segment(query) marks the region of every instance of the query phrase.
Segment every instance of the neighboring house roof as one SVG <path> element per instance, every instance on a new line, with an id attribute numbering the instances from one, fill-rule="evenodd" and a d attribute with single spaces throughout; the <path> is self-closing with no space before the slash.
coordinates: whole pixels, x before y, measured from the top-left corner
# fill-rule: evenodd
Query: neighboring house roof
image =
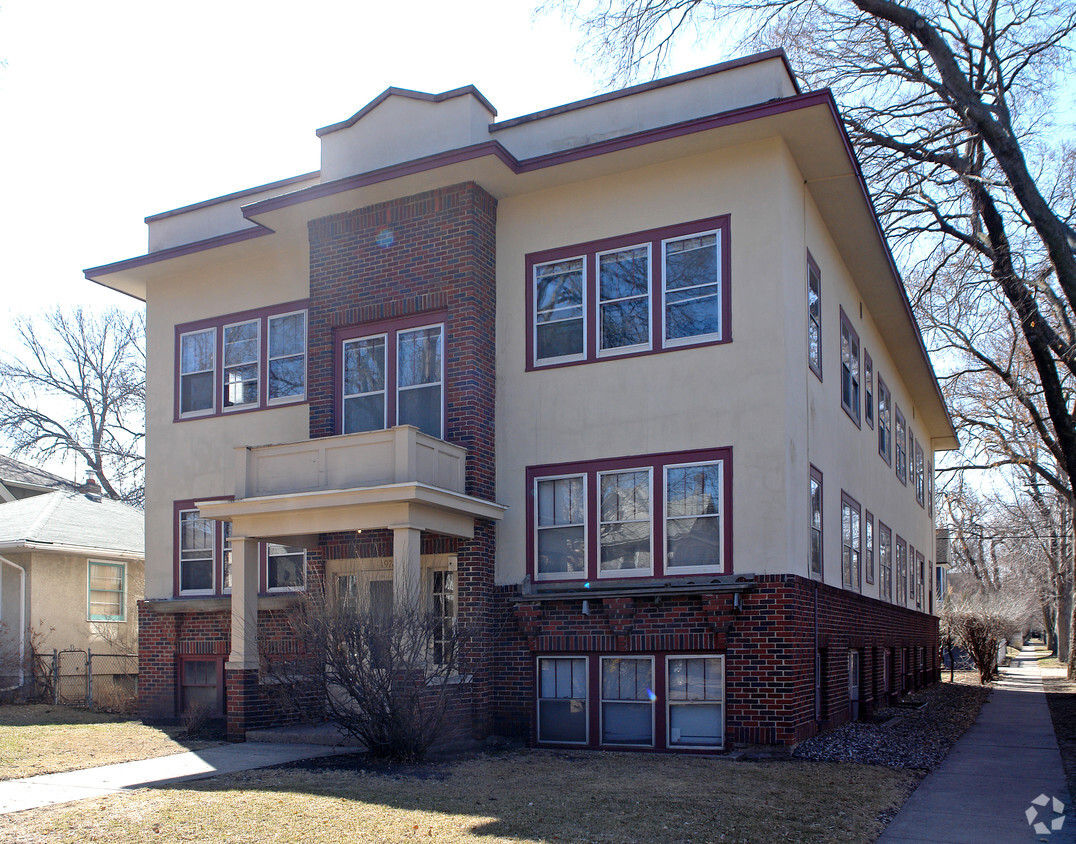
<path id="1" fill-rule="evenodd" d="M 112 552 L 125 555 L 144 556 L 144 512 L 125 503 L 74 492 L 59 491 L 0 504 L 0 551 L 51 548 L 59 551 L 77 549 L 84 551 Z"/>
<path id="2" fill-rule="evenodd" d="M 75 491 L 78 487 L 74 482 L 61 477 L 39 468 L 24 464 L 5 455 L 0 455 L 0 501 L 8 501 L 42 493 L 55 489 Z"/>

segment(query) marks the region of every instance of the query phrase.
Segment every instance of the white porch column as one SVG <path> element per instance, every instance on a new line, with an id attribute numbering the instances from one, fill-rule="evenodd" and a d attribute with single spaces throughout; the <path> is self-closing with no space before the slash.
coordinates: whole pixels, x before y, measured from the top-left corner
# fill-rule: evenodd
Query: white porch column
<path id="1" fill-rule="evenodd" d="M 259 557 L 257 540 L 232 536 L 232 543 L 231 652 L 226 667 L 233 670 L 244 670 L 257 669 L 259 665 L 257 634 L 257 607 L 259 587 Z"/>
<path id="2" fill-rule="evenodd" d="M 421 591 L 421 563 L 420 559 L 421 541 L 421 530 L 407 526 L 393 526 L 393 585 L 394 603 L 407 606 L 420 607 Z"/>

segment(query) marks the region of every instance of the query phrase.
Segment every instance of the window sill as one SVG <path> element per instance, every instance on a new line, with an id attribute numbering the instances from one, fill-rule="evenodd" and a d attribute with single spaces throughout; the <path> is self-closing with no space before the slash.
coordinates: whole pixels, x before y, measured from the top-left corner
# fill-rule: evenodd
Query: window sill
<path id="1" fill-rule="evenodd" d="M 170 614 L 188 612 L 230 611 L 232 599 L 230 595 L 207 595 L 205 596 L 183 596 L 165 599 L 148 599 L 143 602 L 143 606 L 149 611 L 161 614 Z M 270 595 L 260 594 L 258 600 L 258 609 L 282 609 L 292 606 L 300 593 L 290 593 L 284 595 L 276 594 Z"/>
<path id="2" fill-rule="evenodd" d="M 754 575 L 709 575 L 688 579 L 684 577 L 606 580 L 586 586 L 569 582 L 547 583 L 536 583 L 526 580 L 520 584 L 519 591 L 513 600 L 523 602 L 632 596 L 659 596 L 664 595 L 751 591 L 754 587 Z"/>

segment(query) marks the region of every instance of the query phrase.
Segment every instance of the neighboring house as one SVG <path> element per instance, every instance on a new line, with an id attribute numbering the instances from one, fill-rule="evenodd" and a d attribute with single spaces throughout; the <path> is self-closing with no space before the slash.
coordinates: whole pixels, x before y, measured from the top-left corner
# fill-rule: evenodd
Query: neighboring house
<path id="1" fill-rule="evenodd" d="M 440 611 L 479 634 L 466 682 L 473 735 L 514 734 L 540 744 L 696 750 L 743 742 L 793 743 L 937 676 L 937 620 L 933 611 L 933 456 L 956 445 L 956 434 L 830 92 L 801 93 L 782 53 L 769 52 L 505 121 L 473 86 L 434 95 L 391 88 L 347 120 L 320 130 L 321 170 L 149 217 L 149 254 L 87 271 L 88 278 L 146 301 L 148 322 L 147 597 L 140 609 L 140 706 L 145 718 L 173 718 L 196 702 L 213 701 L 233 737 L 275 722 L 259 667 L 258 632 L 277 654 L 293 650 L 286 617 L 304 584 L 325 580 L 340 596 L 368 588 L 374 604 L 403 589 L 422 589 Z"/>
<path id="2" fill-rule="evenodd" d="M 4 455 L 0 455 L 0 503 L 13 501 L 58 490 L 76 491 L 79 486 L 75 483 L 41 469 L 24 464 Z"/>
<path id="3" fill-rule="evenodd" d="M 102 652 L 132 652 L 137 646 L 137 602 L 142 598 L 144 578 L 144 512 L 128 505 L 102 497 L 99 485 L 88 483 L 75 490 L 59 489 L 0 504 L 0 657 L 4 688 L 20 685 L 26 678 L 31 646 L 45 651 L 75 649 Z"/>

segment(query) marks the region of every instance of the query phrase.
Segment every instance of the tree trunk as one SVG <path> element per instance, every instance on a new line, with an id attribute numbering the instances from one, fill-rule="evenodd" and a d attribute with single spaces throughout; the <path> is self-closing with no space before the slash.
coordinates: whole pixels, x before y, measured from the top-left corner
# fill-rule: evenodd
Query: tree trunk
<path id="1" fill-rule="evenodd" d="M 1076 648 L 1071 648 L 1067 662 L 1067 678 L 1070 680 L 1076 680 Z M 1069 602 L 1071 610 L 1068 620 L 1069 624 L 1064 626 L 1068 626 L 1071 633 L 1076 631 L 1076 601 L 1073 600 L 1073 592 L 1070 588 L 1069 595 Z M 1070 580 L 1070 587 L 1074 584 Z"/>
<path id="2" fill-rule="evenodd" d="M 1057 659 L 1064 664 L 1069 663 L 1071 655 L 1071 636 L 1072 630 L 1071 623 L 1074 607 L 1071 581 L 1067 578 L 1062 581 L 1058 596 L 1058 607 L 1056 615 L 1057 623 Z"/>
<path id="3" fill-rule="evenodd" d="M 1044 599 L 1041 604 L 1044 627 L 1044 642 L 1047 649 L 1056 657 L 1057 651 L 1056 618 L 1057 618 L 1055 609 L 1048 601 Z"/>

